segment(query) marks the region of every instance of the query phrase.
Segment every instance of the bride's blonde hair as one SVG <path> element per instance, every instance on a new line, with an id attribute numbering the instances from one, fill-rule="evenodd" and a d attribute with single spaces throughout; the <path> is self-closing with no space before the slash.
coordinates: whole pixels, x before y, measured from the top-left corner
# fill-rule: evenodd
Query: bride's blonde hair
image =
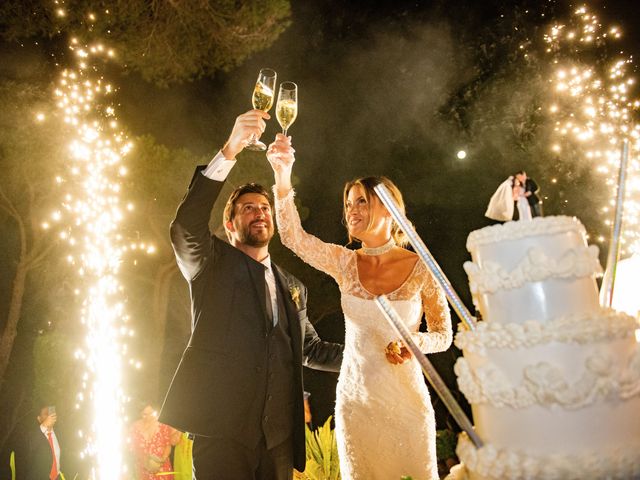
<path id="1" fill-rule="evenodd" d="M 402 194 L 396 185 L 389 179 L 383 176 L 370 176 L 368 177 L 361 177 L 353 180 L 346 183 L 343 192 L 343 224 L 347 226 L 347 200 L 349 192 L 354 186 L 360 186 L 364 192 L 364 196 L 367 201 L 367 207 L 370 212 L 372 197 L 381 202 L 374 189 L 375 185 L 383 184 L 391 194 L 403 215 L 405 215 L 405 206 Z M 408 238 L 405 234 L 392 216 L 392 222 L 391 235 L 397 245 L 404 246 L 408 244 Z M 349 243 L 360 240 L 354 237 L 349 234 Z M 368 228 L 371 226 L 373 219 L 370 217 Z"/>

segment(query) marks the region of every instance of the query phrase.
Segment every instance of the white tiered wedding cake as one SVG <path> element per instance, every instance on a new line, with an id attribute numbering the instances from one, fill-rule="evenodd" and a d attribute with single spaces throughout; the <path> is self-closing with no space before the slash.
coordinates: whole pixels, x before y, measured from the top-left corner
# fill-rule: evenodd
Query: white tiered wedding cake
<path id="1" fill-rule="evenodd" d="M 454 342 L 464 353 L 455 366 L 459 387 L 471 404 L 476 431 L 485 444 L 478 450 L 464 433 L 460 436 L 457 452 L 464 467 L 458 467 L 458 473 L 471 479 L 561 479 L 640 478 L 640 350 L 636 335 L 640 326 L 636 319 L 599 306 L 595 276 L 601 273 L 597 246 L 587 246 L 584 226 L 575 218 L 557 216 L 491 226 L 472 232 L 466 241 L 473 260 L 464 264 L 474 301 L 483 318 L 474 331 L 461 331 Z"/>

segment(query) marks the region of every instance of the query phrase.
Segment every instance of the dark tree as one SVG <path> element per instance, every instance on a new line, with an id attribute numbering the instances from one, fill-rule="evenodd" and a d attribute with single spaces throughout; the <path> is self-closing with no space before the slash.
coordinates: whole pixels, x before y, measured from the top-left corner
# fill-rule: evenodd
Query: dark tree
<path id="1" fill-rule="evenodd" d="M 238 65 L 253 53 L 269 47 L 290 24 L 290 6 L 288 0 L 255 0 L 243 2 L 230 2 L 225 0 L 187 1 L 166 0 L 149 2 L 145 0 L 122 0 L 114 2 L 89 0 L 80 0 L 63 3 L 40 0 L 6 0 L 0 7 L 0 35 L 6 40 L 41 39 L 57 37 L 66 34 L 78 36 L 81 43 L 102 39 L 106 47 L 115 49 L 115 56 L 122 65 L 140 73 L 146 80 L 165 85 L 210 75 L 219 70 L 228 70 Z"/>

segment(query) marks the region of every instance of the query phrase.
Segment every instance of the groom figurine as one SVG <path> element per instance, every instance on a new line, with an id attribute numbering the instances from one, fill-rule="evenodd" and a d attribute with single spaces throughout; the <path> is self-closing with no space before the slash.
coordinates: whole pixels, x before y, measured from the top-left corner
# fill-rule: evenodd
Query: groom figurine
<path id="1" fill-rule="evenodd" d="M 521 170 L 515 174 L 515 178 L 519 180 L 525 191 L 525 196 L 530 206 L 532 217 L 542 216 L 542 203 L 537 194 L 539 193 L 539 188 L 536 182 L 532 178 L 528 177 L 525 171 Z"/>
<path id="2" fill-rule="evenodd" d="M 252 138 L 262 135 L 268 114 L 258 110 L 251 110 L 237 117 L 229 139 L 221 150 L 206 167 L 198 167 L 171 226 L 171 238 L 178 265 L 190 287 L 192 310 L 192 333 L 163 404 L 160 421 L 180 430 L 194 434 L 193 459 L 195 474 L 199 480 L 291 480 L 294 467 L 300 471 L 305 469 L 305 452 L 302 366 L 338 372 L 342 359 L 342 345 L 321 341 L 306 315 L 307 290 L 299 280 L 273 263 L 269 255 L 268 244 L 275 233 L 270 194 L 258 184 L 243 185 L 234 190 L 225 205 L 223 220 L 229 243 L 211 235 L 208 225 L 212 209 L 237 156 Z"/>

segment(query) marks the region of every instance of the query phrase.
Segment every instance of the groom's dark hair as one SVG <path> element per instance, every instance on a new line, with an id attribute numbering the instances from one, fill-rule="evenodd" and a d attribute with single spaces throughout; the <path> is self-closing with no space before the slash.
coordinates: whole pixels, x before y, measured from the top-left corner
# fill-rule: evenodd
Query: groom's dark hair
<path id="1" fill-rule="evenodd" d="M 223 223 L 225 226 L 228 222 L 233 220 L 235 216 L 235 206 L 239 197 L 247 193 L 256 193 L 264 196 L 272 207 L 273 206 L 271 197 L 269 193 L 262 185 L 255 183 L 249 183 L 240 186 L 233 190 L 228 199 L 223 212 Z"/>

